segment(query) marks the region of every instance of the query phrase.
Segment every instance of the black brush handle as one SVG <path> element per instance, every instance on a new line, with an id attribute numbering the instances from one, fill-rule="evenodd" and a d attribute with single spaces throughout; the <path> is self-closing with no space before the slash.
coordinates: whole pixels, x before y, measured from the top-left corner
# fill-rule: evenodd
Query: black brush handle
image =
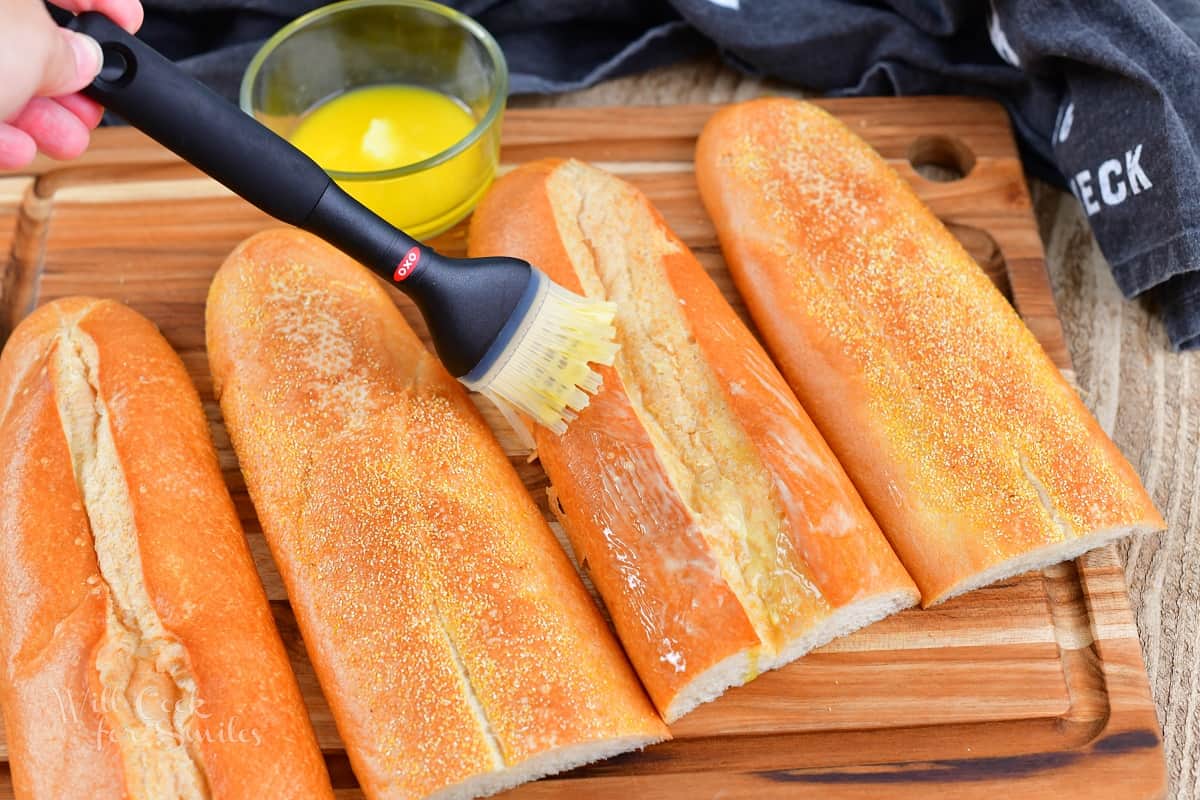
<path id="1" fill-rule="evenodd" d="M 105 56 L 101 72 L 84 93 L 273 217 L 296 226 L 302 225 L 332 180 L 314 161 L 246 113 L 182 71 L 170 61 L 101 14 L 89 11 L 74 18 L 67 26 L 97 39 Z"/>
<path id="2" fill-rule="evenodd" d="M 312 159 L 246 113 L 182 71 L 176 65 L 98 12 L 87 12 L 70 19 L 66 26 L 97 39 L 105 56 L 101 72 L 84 93 L 271 216 L 316 234 L 396 285 L 417 302 L 429 326 L 440 357 L 454 375 L 465 375 L 481 360 L 513 312 L 530 279 L 530 265 L 514 259 L 448 260 L 387 222 L 345 193 Z"/>

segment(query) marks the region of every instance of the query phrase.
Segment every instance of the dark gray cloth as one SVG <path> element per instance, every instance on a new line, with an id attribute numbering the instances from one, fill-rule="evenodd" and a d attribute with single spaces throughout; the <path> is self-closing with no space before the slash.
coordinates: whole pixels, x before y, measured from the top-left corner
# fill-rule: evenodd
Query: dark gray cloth
<path id="1" fill-rule="evenodd" d="M 494 35 L 506 53 L 512 94 L 555 93 L 586 87 L 600 81 L 666 64 L 713 48 L 709 43 L 662 0 L 448 0 L 448 4 L 479 20 Z M 203 81 L 235 101 L 242 74 L 258 47 L 286 22 L 328 3 L 317 0 L 143 0 L 147 17 L 139 36 Z"/>
<path id="2" fill-rule="evenodd" d="M 678 59 L 714 45 L 728 62 L 747 72 L 779 78 L 834 95 L 974 94 L 997 98 L 1009 109 L 1029 170 L 1071 189 L 1082 204 L 1121 290 L 1130 297 L 1149 293 L 1160 307 L 1171 343 L 1178 348 L 1200 347 L 1200 0 L 992 0 L 891 0 L 887 2 L 763 0 L 460 0 L 451 3 L 477 18 L 497 36 L 510 63 L 513 93 L 564 91 Z M 255 47 L 283 22 L 322 3 L 278 0 L 147 0 L 148 18 L 144 37 L 231 97 Z"/>
<path id="3" fill-rule="evenodd" d="M 944 0 L 940 3 L 900 0 L 866 7 L 852 2 L 793 3 L 744 1 L 736 11 L 705 0 L 671 0 L 687 19 L 720 44 L 727 58 L 755 70 L 833 94 L 984 94 L 1006 104 L 1033 172 L 1068 185 L 1082 204 L 1121 290 L 1130 298 L 1150 291 L 1162 311 L 1171 343 L 1178 348 L 1200 348 L 1200 4 L 1193 0 L 1115 0 L 1083 2 L 1048 0 Z"/>

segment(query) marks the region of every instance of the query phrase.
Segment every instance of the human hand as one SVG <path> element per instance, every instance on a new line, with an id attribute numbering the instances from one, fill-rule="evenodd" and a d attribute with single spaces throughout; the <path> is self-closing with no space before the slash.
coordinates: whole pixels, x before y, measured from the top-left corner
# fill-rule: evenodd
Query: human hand
<path id="1" fill-rule="evenodd" d="M 99 105 L 77 93 L 99 73 L 102 57 L 98 43 L 90 37 L 57 26 L 40 0 L 0 0 L 0 169 L 14 169 L 28 165 L 39 150 L 58 160 L 78 157 L 88 146 L 90 130 L 98 124 L 104 111 Z M 75 13 L 99 11 L 130 32 L 136 31 L 144 18 L 140 0 L 56 0 L 55 5 Z"/>

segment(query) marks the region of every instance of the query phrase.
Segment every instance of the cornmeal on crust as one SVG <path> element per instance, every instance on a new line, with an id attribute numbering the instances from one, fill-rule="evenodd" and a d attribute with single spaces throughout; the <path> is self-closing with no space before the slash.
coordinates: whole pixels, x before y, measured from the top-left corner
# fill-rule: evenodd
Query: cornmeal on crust
<path id="1" fill-rule="evenodd" d="M 207 344 L 222 411 L 271 551 L 282 576 L 313 665 L 363 791 L 370 799 L 479 796 L 664 739 L 668 735 L 612 635 L 512 466 L 463 389 L 422 345 L 378 281 L 352 260 L 311 236 L 294 230 L 273 230 L 252 237 L 231 254 L 214 279 L 207 306 Z"/>
<path id="2" fill-rule="evenodd" d="M 697 145 L 696 176 L 734 279 L 777 364 L 850 475 L 929 604 L 1026 570 L 1068 559 L 1122 536 L 1161 529 L 1165 524 L 1129 464 L 1105 434 L 1014 311 L 962 246 L 875 151 L 826 112 L 799 100 L 759 99 L 722 109 L 708 122 Z"/>

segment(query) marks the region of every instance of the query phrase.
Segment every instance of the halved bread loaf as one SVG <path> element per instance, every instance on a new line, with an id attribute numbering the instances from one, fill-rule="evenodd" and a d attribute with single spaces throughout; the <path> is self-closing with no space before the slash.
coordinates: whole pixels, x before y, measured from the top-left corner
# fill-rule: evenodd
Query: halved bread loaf
<path id="1" fill-rule="evenodd" d="M 286 587 L 314 667 L 363 790 L 369 798 L 474 797 L 664 739 L 668 734 L 551 531 L 464 390 L 423 346 L 379 283 L 366 270 L 312 236 L 291 230 L 274 230 L 250 238 L 227 259 L 211 286 L 207 309 L 208 350 L 223 413 L 262 526 Z"/>
<path id="2" fill-rule="evenodd" d="M 562 438 L 537 428 L 536 443 L 569 539 L 607 606 L 617 632 L 655 703 L 669 721 L 766 669 L 777 667 L 826 641 L 916 602 L 916 591 L 851 484 L 771 362 L 699 264 L 638 190 L 610 174 L 576 161 L 544 161 L 522 166 L 499 181 L 474 214 L 469 239 L 471 255 L 509 254 L 530 260 L 566 288 L 617 302 L 620 351 L 613 369 L 603 369 L 604 386 Z"/>
<path id="3" fill-rule="evenodd" d="M 1129 464 L 1097 424 L 1008 303 L 964 249 L 879 155 L 838 121 L 813 105 L 789 99 L 763 99 L 721 109 L 707 124 L 696 148 L 697 180 L 736 282 L 777 363 L 858 487 L 929 604 L 1013 574 L 1069 558 L 1123 535 L 1160 529 L 1164 524 Z"/>
<path id="4" fill-rule="evenodd" d="M 116 301 L 76 297 L 57 300 L 38 309 L 15 329 L 0 358 L 0 693 L 14 788 L 17 798 L 55 800 L 295 798 L 333 799 L 333 791 L 300 693 L 220 470 L 201 403 L 181 361 L 151 322 Z"/>

